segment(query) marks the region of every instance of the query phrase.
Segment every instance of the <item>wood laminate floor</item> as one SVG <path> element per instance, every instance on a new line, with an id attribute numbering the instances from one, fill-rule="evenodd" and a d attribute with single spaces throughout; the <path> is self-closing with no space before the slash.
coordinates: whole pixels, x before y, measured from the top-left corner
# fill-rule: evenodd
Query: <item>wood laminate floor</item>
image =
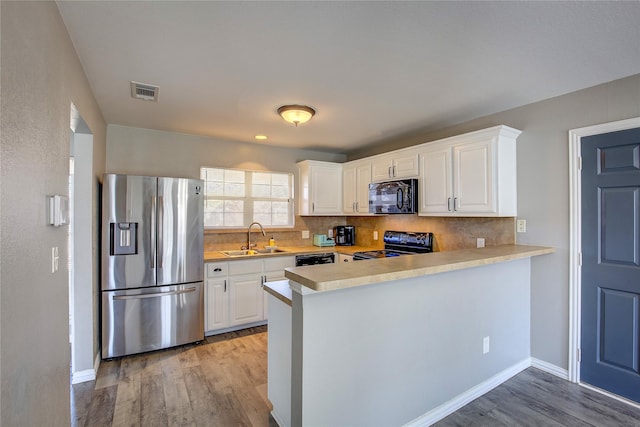
<path id="1" fill-rule="evenodd" d="M 96 381 L 72 385 L 72 426 L 221 426 L 277 427 L 275 421 L 270 417 L 267 396 L 267 335 L 266 326 L 206 338 L 204 343 L 101 362 Z M 507 426 L 595 426 L 602 427 L 627 426 L 640 427 L 640 410 L 534 368 L 529 368 L 516 376 L 437 423 L 435 427 L 468 426 L 478 427 Z"/>
<path id="2" fill-rule="evenodd" d="M 535 368 L 529 368 L 435 424 L 434 427 L 444 427 L 463 426 L 468 427 L 529 426 L 560 427 L 558 426 L 640 427 L 640 409 L 581 386 L 564 380 Z"/>
<path id="3" fill-rule="evenodd" d="M 96 380 L 72 386 L 72 426 L 224 426 L 277 427 L 271 415 L 267 399 L 267 337 L 266 326 L 206 338 L 202 344 L 185 346 L 106 361 L 100 364 Z"/>

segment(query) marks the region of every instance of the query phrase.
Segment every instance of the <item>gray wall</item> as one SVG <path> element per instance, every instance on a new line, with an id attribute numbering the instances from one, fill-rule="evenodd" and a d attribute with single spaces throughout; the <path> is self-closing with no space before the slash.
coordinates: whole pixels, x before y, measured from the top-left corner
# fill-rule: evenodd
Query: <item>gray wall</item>
<path id="1" fill-rule="evenodd" d="M 104 172 L 106 137 L 106 126 L 54 2 L 2 2 L 0 6 L 1 115 L 0 156 L 1 169 L 0 262 L 0 374 L 1 424 L 7 426 L 20 425 L 69 425 L 69 372 L 68 313 L 67 227 L 55 228 L 46 224 L 48 195 L 68 193 L 70 106 L 74 103 L 94 135 L 94 172 L 97 177 Z M 54 245 L 60 248 L 60 269 L 51 274 L 51 249 Z M 93 216 L 98 218 L 97 190 L 94 195 Z M 94 240 L 94 264 L 97 245 Z"/>
<path id="2" fill-rule="evenodd" d="M 308 159 L 343 162 L 347 156 L 314 151 L 293 149 L 269 146 L 268 142 L 258 144 L 235 142 L 199 136 L 115 125 L 109 125 L 107 131 L 107 154 L 106 169 L 108 173 L 118 173 L 200 178 L 200 166 L 236 168 L 251 170 L 269 170 L 285 172 L 296 172 L 295 162 Z"/>
<path id="3" fill-rule="evenodd" d="M 459 403 L 463 393 L 470 393 L 476 386 L 486 390 L 497 376 L 505 378 L 525 368 L 529 360 L 530 350 L 529 330 L 530 260 L 526 258 L 471 268 L 326 292 L 314 292 L 302 296 L 294 291 L 292 314 L 292 386 L 291 417 L 292 425 L 317 426 L 372 426 L 429 425 L 433 418 L 433 410 L 441 405 Z M 483 337 L 490 337 L 490 351 L 483 355 Z"/>
<path id="4" fill-rule="evenodd" d="M 576 128 L 640 116 L 640 74 L 569 94 L 488 116 L 435 132 L 419 132 L 386 142 L 368 150 L 350 154 L 349 160 L 397 148 L 409 146 L 487 127 L 502 124 L 523 130 L 517 143 L 518 193 L 518 217 L 527 220 L 527 233 L 516 233 L 517 242 L 523 244 L 536 244 L 552 246 L 558 250 L 555 254 L 532 259 L 532 284 L 531 288 L 532 322 L 531 345 L 533 357 L 567 369 L 568 365 L 569 292 L 569 158 L 568 130 Z"/>

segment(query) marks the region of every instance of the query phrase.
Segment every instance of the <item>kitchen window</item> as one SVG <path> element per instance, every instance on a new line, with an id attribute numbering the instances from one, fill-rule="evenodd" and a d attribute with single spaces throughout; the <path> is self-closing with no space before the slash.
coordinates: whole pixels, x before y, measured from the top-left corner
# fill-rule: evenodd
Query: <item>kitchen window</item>
<path id="1" fill-rule="evenodd" d="M 293 174 L 289 173 L 201 167 L 201 178 L 205 183 L 205 189 L 204 224 L 205 228 L 235 228 L 246 227 L 253 222 L 258 222 L 265 226 L 274 228 L 281 227 L 293 227 L 294 223 L 293 182 Z"/>

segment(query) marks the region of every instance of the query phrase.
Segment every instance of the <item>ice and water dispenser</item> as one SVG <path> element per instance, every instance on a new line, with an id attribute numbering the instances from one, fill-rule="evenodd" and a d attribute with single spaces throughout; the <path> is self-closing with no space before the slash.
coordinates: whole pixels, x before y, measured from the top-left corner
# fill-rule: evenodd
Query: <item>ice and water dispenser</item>
<path id="1" fill-rule="evenodd" d="M 138 253 L 137 234 L 138 223 L 134 222 L 121 222 L 117 223 L 110 223 L 110 255 L 132 255 Z"/>

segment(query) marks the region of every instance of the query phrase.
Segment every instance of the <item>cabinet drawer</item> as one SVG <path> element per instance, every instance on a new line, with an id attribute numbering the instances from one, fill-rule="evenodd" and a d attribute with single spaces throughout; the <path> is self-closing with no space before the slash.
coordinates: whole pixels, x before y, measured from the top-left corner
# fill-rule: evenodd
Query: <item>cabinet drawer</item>
<path id="1" fill-rule="evenodd" d="M 233 261 L 230 263 L 229 272 L 230 275 L 255 274 L 262 274 L 262 260 L 258 259 L 256 260 L 243 260 Z"/>
<path id="2" fill-rule="evenodd" d="M 264 261 L 264 270 L 269 271 L 284 270 L 284 268 L 295 267 L 295 258 L 288 256 L 283 256 L 281 257 L 277 257 L 266 259 Z"/>
<path id="3" fill-rule="evenodd" d="M 226 276 L 228 272 L 228 263 L 206 263 L 206 273 L 208 278 L 212 278 Z"/>

